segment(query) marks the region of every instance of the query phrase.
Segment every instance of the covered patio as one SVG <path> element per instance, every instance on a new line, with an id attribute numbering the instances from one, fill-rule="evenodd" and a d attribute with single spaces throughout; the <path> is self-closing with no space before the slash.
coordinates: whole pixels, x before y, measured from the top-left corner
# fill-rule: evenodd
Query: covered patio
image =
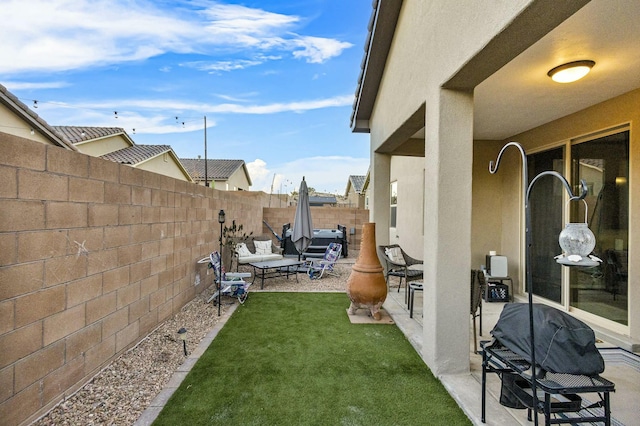
<path id="1" fill-rule="evenodd" d="M 533 293 L 535 302 L 553 306 L 588 323 L 602 341 L 631 351 L 640 349 L 640 285 L 632 271 L 639 267 L 634 251 L 640 242 L 640 233 L 629 224 L 638 223 L 640 169 L 635 162 L 640 152 L 640 141 L 635 131 L 640 95 L 640 29 L 633 23 L 640 14 L 640 4 L 626 1 L 580 0 L 564 2 L 529 0 L 486 7 L 471 3 L 462 8 L 447 2 L 435 2 L 427 6 L 416 0 L 375 2 L 351 119 L 352 132 L 370 133 L 371 169 L 369 206 L 378 244 L 398 244 L 413 257 L 424 259 L 424 291 L 422 328 L 410 327 L 420 350 L 424 360 L 438 377 L 460 377 L 476 368 L 469 350 L 469 329 L 457 326 L 468 318 L 468 271 L 485 263 L 485 256 L 493 251 L 507 257 L 516 301 L 528 295 L 525 286 L 525 222 L 523 186 L 531 175 L 523 177 L 525 165 L 515 151 L 505 154 L 500 173 L 492 176 L 487 169 L 505 143 L 516 141 L 523 145 L 531 174 L 551 169 L 567 177 L 573 186 L 582 178 L 590 181 L 586 211 L 565 205 L 568 197 L 551 184 L 537 193 L 536 234 L 545 236 L 534 244 L 538 251 L 530 265 L 536 281 Z M 554 257 L 561 253 L 556 237 L 567 222 L 586 220 L 597 233 L 599 254 L 618 254 L 626 261 L 612 280 L 605 268 L 582 275 L 555 264 Z M 566 85 L 551 80 L 549 72 L 558 66 L 582 60 L 589 61 L 592 70 L 584 79 Z M 619 299 L 616 287 L 625 288 Z M 611 187 L 615 196 L 605 194 Z"/>
<path id="2" fill-rule="evenodd" d="M 617 389 L 611 395 L 612 425 L 635 425 L 640 415 L 640 409 L 636 403 L 640 398 L 640 355 L 628 352 L 609 342 L 599 341 L 597 345 L 601 352 L 605 361 L 605 372 L 601 375 L 615 383 Z M 481 405 L 482 355 L 474 353 L 473 346 L 474 342 L 472 336 L 469 342 L 470 374 L 446 374 L 439 377 L 449 392 L 462 408 L 474 424 L 481 425 Z M 404 298 L 404 289 L 397 293 L 396 288 L 391 288 L 384 306 L 400 329 L 401 329 L 418 353 L 423 353 L 423 347 L 429 343 L 423 340 L 423 292 L 416 292 L 416 299 L 412 319 L 409 315 L 409 311 Z M 532 425 L 527 419 L 526 410 L 511 409 L 500 405 L 500 380 L 495 374 L 487 374 L 487 387 L 486 425 Z M 491 339 L 490 331 L 497 321 L 505 303 L 501 302 L 483 303 L 482 320 L 482 335 L 477 335 L 478 341 Z M 544 418 L 540 417 L 540 424 L 544 424 Z M 472 333 L 471 322 L 469 331 Z M 514 303 L 525 302 L 521 300 Z"/>

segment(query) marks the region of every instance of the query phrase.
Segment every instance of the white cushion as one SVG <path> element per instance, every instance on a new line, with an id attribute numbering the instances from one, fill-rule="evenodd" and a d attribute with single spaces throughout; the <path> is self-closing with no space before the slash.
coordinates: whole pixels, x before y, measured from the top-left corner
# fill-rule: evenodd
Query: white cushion
<path id="1" fill-rule="evenodd" d="M 390 248 L 385 248 L 385 253 L 393 263 L 399 264 L 401 265 L 405 265 L 405 261 L 400 248 L 398 247 L 388 247 Z"/>
<path id="2" fill-rule="evenodd" d="M 256 254 L 262 255 L 271 254 L 272 252 L 272 243 L 271 239 L 266 241 L 254 241 L 254 243 L 256 250 Z"/>
<path id="3" fill-rule="evenodd" d="M 242 257 L 251 256 L 252 254 L 248 248 L 245 243 L 238 243 L 235 250 L 238 255 Z"/>

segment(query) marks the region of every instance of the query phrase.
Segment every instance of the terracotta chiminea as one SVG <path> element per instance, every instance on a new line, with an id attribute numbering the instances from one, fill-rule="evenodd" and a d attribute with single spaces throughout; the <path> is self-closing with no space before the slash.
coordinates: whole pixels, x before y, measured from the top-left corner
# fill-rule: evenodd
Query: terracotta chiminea
<path id="1" fill-rule="evenodd" d="M 387 287 L 382 267 L 378 258 L 376 250 L 375 231 L 375 223 L 364 223 L 359 256 L 352 268 L 352 270 L 347 282 L 347 293 L 351 301 L 348 313 L 351 315 L 355 314 L 357 309 L 361 308 L 365 308 L 369 309 L 372 317 L 377 320 L 382 319 L 379 310 L 387 296 Z"/>

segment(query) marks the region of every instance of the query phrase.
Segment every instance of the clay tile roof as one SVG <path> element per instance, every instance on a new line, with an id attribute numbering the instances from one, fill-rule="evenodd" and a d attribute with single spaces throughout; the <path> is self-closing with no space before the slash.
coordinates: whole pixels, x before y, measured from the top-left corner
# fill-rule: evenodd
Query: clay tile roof
<path id="1" fill-rule="evenodd" d="M 169 145 L 136 145 L 118 150 L 101 156 L 101 158 L 124 164 L 135 165 L 164 153 L 172 150 Z"/>
<path id="2" fill-rule="evenodd" d="M 220 180 L 225 180 L 230 178 L 238 169 L 243 167 L 245 163 L 244 160 L 220 159 L 207 159 L 207 176 L 209 179 Z M 205 161 L 202 159 L 182 159 L 181 157 L 180 161 L 191 176 L 195 179 L 204 179 L 205 175 Z"/>
<path id="3" fill-rule="evenodd" d="M 123 128 L 115 127 L 98 127 L 76 126 L 53 126 L 54 129 L 68 140 L 75 144 L 84 141 L 102 138 L 103 137 L 126 133 Z"/>

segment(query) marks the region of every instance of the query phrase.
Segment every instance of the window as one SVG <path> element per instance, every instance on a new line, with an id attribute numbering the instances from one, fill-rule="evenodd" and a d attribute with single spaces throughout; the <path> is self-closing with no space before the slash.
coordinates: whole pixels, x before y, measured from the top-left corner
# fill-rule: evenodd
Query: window
<path id="1" fill-rule="evenodd" d="M 391 183 L 390 190 L 390 227 L 395 228 L 397 220 L 397 181 Z"/>

